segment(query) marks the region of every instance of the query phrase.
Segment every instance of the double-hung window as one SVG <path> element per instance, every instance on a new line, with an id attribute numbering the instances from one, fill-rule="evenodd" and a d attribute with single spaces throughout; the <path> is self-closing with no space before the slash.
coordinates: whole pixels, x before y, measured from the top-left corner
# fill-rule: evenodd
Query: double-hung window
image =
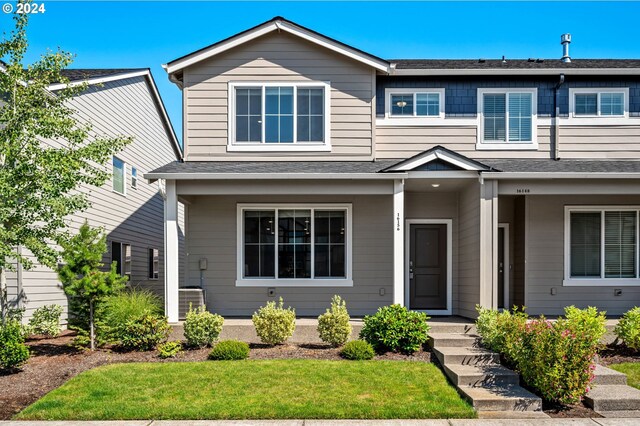
<path id="1" fill-rule="evenodd" d="M 386 104 L 386 114 L 387 118 L 425 118 L 444 117 L 444 89 L 400 89 L 388 88 L 385 90 Z"/>
<path id="2" fill-rule="evenodd" d="M 566 207 L 565 240 L 565 285 L 640 285 L 638 258 L 638 224 L 640 208 L 630 207 Z"/>
<path id="3" fill-rule="evenodd" d="M 629 92 L 628 88 L 569 88 L 570 104 L 570 118 L 595 118 L 600 117 L 623 118 L 627 116 L 628 110 L 628 98 Z"/>
<path id="4" fill-rule="evenodd" d="M 479 114 L 478 149 L 535 149 L 537 145 L 536 137 L 537 89 L 478 89 L 478 108 Z"/>
<path id="5" fill-rule="evenodd" d="M 330 149 L 329 125 L 330 121 L 330 85 L 322 82 L 306 82 L 290 83 L 277 83 L 229 83 L 230 103 L 231 107 L 229 118 L 230 127 L 229 150 L 243 151 L 270 150 L 298 150 L 309 151 Z"/>
<path id="6" fill-rule="evenodd" d="M 125 162 L 118 158 L 114 156 L 112 158 L 113 171 L 112 172 L 112 187 L 113 191 L 123 195 L 125 195 L 126 190 L 125 179 L 126 171 L 126 167 Z"/>
<path id="7" fill-rule="evenodd" d="M 148 278 L 152 280 L 157 280 L 159 277 L 159 249 L 149 248 L 148 251 Z"/>
<path id="8" fill-rule="evenodd" d="M 112 263 L 116 261 L 116 272 L 121 275 L 131 275 L 132 255 L 132 249 L 130 244 L 128 244 L 117 242 L 111 242 L 111 259 Z"/>
<path id="9" fill-rule="evenodd" d="M 238 210 L 238 254 L 239 264 L 237 286 L 352 286 L 350 266 L 351 246 L 350 205 L 318 205 L 239 205 Z"/>

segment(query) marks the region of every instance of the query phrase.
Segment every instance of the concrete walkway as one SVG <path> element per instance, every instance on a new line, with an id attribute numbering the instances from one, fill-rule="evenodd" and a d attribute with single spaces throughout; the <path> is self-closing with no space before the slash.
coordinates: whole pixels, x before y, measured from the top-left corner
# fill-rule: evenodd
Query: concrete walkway
<path id="1" fill-rule="evenodd" d="M 355 426 L 359 425 L 368 426 L 514 426 L 514 419 L 452 419 L 450 420 L 258 420 L 234 421 L 104 421 L 77 422 L 73 421 L 63 422 L 0 421 L 0 426 L 264 426 Z M 553 426 L 557 425 L 562 426 L 566 425 L 577 426 L 635 426 L 640 424 L 640 418 L 616 419 L 553 419 L 523 419 L 517 420 L 518 426 Z"/>

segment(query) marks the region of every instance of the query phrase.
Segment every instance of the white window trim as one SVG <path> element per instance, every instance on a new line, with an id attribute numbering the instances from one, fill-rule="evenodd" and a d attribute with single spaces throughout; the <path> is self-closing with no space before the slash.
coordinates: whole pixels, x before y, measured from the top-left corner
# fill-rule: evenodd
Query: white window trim
<path id="1" fill-rule="evenodd" d="M 612 125 L 614 120 L 625 120 L 629 118 L 629 88 L 611 88 L 603 87 L 601 88 L 569 88 L 569 114 L 568 121 L 571 121 L 577 124 L 603 124 Z M 623 115 L 601 115 L 601 95 L 604 93 L 623 93 L 623 104 L 624 108 Z M 575 94 L 597 94 L 597 115 L 575 115 Z"/>
<path id="2" fill-rule="evenodd" d="M 476 150 L 538 150 L 537 129 L 537 106 L 538 102 L 537 95 L 537 88 L 477 88 L 477 109 L 478 113 L 477 126 L 477 137 Z M 532 96 L 532 141 L 508 141 L 502 142 L 494 141 L 484 142 L 483 138 L 484 132 L 484 121 L 483 100 L 485 94 L 506 94 L 508 99 L 508 93 L 530 93 Z M 507 99 L 506 131 L 508 140 L 508 101 Z"/>
<path id="3" fill-rule="evenodd" d="M 310 204 L 277 203 L 259 204 L 252 204 L 238 203 L 237 208 L 237 277 L 235 285 L 239 287 L 353 287 L 352 268 L 352 249 L 353 245 L 352 230 L 352 207 L 351 203 L 329 204 L 314 203 Z M 324 210 L 346 210 L 346 216 L 345 220 L 346 230 L 345 240 L 346 248 L 345 270 L 346 278 L 310 278 L 306 279 L 288 278 L 243 278 L 244 252 L 244 234 L 243 230 L 244 222 L 244 210 L 268 210 L 272 209 L 311 209 L 313 214 L 313 209 Z M 314 268 L 314 233 L 311 233 L 312 277 Z M 276 234 L 276 251 L 277 249 L 277 232 Z"/>
<path id="4" fill-rule="evenodd" d="M 606 206 L 565 206 L 564 233 L 564 275 L 563 286 L 606 287 L 629 286 L 640 286 L 640 266 L 639 268 L 640 236 L 640 206 L 622 206 L 608 205 Z M 570 214 L 573 212 L 597 212 L 603 214 L 607 211 L 636 211 L 636 278 L 604 278 L 604 221 L 601 221 L 601 278 L 572 278 L 570 272 L 570 244 L 571 240 L 570 229 Z"/>
<path id="5" fill-rule="evenodd" d="M 327 152 L 331 151 L 331 89 L 330 82 L 308 82 L 276 81 L 266 82 L 250 81 L 236 82 L 230 81 L 228 85 L 228 138 L 227 151 L 234 152 Z M 265 109 L 264 105 L 265 101 L 264 88 L 269 87 L 292 86 L 296 88 L 301 87 L 315 87 L 324 89 L 324 143 L 304 142 L 295 142 L 297 135 L 297 101 L 296 90 L 294 90 L 293 101 L 293 109 L 294 113 L 293 126 L 294 143 L 235 142 L 235 89 L 239 87 L 259 87 L 263 87 L 262 106 L 263 115 Z M 263 122 L 262 138 L 265 135 Z"/>
<path id="6" fill-rule="evenodd" d="M 428 125 L 443 124 L 445 117 L 445 88 L 385 88 L 385 124 L 390 125 L 403 125 L 407 124 L 416 125 Z M 439 114 L 435 116 L 420 116 L 416 115 L 416 94 L 438 94 L 439 98 Z M 404 95 L 406 94 L 412 94 L 414 98 L 414 115 L 410 116 L 400 116 L 391 114 L 391 95 Z"/>
<path id="7" fill-rule="evenodd" d="M 113 157 L 112 155 L 112 169 L 111 184 L 111 188 L 112 192 L 122 196 L 127 196 L 127 178 L 126 180 L 127 172 L 127 163 L 123 159 L 119 157 L 114 155 Z M 116 191 L 114 187 L 114 183 L 115 183 L 113 178 L 114 170 L 115 170 L 114 159 L 117 159 L 123 162 L 123 192 Z"/>

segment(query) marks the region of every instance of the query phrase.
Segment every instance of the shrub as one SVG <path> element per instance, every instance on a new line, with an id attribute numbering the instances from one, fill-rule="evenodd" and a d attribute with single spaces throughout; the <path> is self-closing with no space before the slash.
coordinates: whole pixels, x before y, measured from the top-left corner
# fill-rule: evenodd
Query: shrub
<path id="1" fill-rule="evenodd" d="M 114 343 L 123 350 L 134 350 L 145 351 L 152 350 L 159 344 L 167 340 L 171 330 L 171 328 L 168 323 L 166 317 L 161 317 L 147 314 L 138 318 L 132 319 L 114 329 L 114 334 L 117 338 Z"/>
<path id="2" fill-rule="evenodd" d="M 634 307 L 634 308 L 625 313 L 620 320 L 614 331 L 617 337 L 623 341 L 626 346 L 636 351 L 640 351 L 640 307 Z"/>
<path id="3" fill-rule="evenodd" d="M 96 311 L 98 334 L 101 340 L 124 347 L 123 342 L 137 340 L 132 337 L 143 330 L 142 323 L 146 323 L 147 327 L 151 325 L 149 320 L 143 321 L 144 318 L 162 318 L 163 313 L 161 300 L 154 294 L 146 290 L 133 289 L 121 291 L 104 299 Z M 148 348 L 153 350 L 154 343 Z M 135 346 L 130 349 L 139 349 Z"/>
<path id="4" fill-rule="evenodd" d="M 410 311 L 404 307 L 399 305 L 390 305 L 378 309 L 377 313 L 371 316 L 365 316 L 363 328 L 360 333 L 360 338 L 365 340 L 370 343 L 377 352 L 383 352 L 389 350 L 410 354 L 420 350 L 422 345 L 427 341 L 428 337 L 429 326 L 427 322 L 429 318 L 426 314 L 414 311 Z"/>
<path id="5" fill-rule="evenodd" d="M 502 353 L 510 363 L 515 363 L 520 347 L 521 349 L 522 333 L 524 332 L 528 317 L 524 310 L 519 310 L 515 306 L 512 311 L 505 310 L 501 312 L 497 310 L 487 309 L 483 308 L 478 305 L 476 308 L 478 312 L 478 316 L 476 323 L 478 333 L 481 337 L 482 343 L 488 348 L 494 351 Z"/>
<path id="6" fill-rule="evenodd" d="M 565 404 L 577 403 L 589 390 L 595 367 L 594 359 L 600 344 L 600 339 L 605 331 L 605 322 L 604 313 L 600 313 L 594 308 L 580 310 L 573 307 L 565 308 L 565 318 L 559 318 L 556 322 L 551 322 L 542 317 L 529 323 L 523 336 L 522 349 L 517 361 L 518 368 L 525 382 L 536 389 L 544 399 Z"/>
<path id="7" fill-rule="evenodd" d="M 368 342 L 361 340 L 354 340 L 346 343 L 340 352 L 340 355 L 345 358 L 351 360 L 369 360 L 373 358 L 375 354 L 372 346 Z"/>
<path id="8" fill-rule="evenodd" d="M 60 320 L 63 310 L 62 306 L 53 304 L 55 305 L 47 305 L 36 309 L 32 317 L 29 321 L 29 326 L 31 333 L 44 335 L 52 337 L 57 337 L 60 333 Z"/>
<path id="9" fill-rule="evenodd" d="M 272 344 L 279 344 L 283 343 L 292 336 L 295 329 L 295 310 L 291 307 L 284 309 L 283 304 L 283 300 L 281 297 L 278 304 L 272 301 L 267 303 L 266 306 L 260 308 L 257 312 L 253 314 L 252 319 L 257 334 L 263 343 Z"/>
<path id="10" fill-rule="evenodd" d="M 242 360 L 248 358 L 250 349 L 248 343 L 232 340 L 226 340 L 218 343 L 211 351 L 209 355 L 209 360 Z"/>
<path id="11" fill-rule="evenodd" d="M 224 320 L 222 316 L 208 312 L 203 305 L 195 310 L 190 307 L 184 323 L 184 333 L 188 346 L 199 347 L 211 346 L 217 340 L 222 329 Z"/>
<path id="12" fill-rule="evenodd" d="M 25 337 L 24 329 L 19 321 L 14 319 L 6 319 L 4 323 L 0 322 L 0 369 L 11 369 L 20 367 L 29 359 L 30 355 L 29 350 L 24 343 Z"/>
<path id="13" fill-rule="evenodd" d="M 352 329 L 350 322 L 350 317 L 347 310 L 345 301 L 339 296 L 335 295 L 332 300 L 330 309 L 318 317 L 318 325 L 317 329 L 321 340 L 335 347 L 340 346 L 346 343 L 351 335 Z"/>
<path id="14" fill-rule="evenodd" d="M 169 341 L 158 345 L 159 357 L 163 359 L 176 357 L 182 350 L 182 344 L 178 341 Z"/>

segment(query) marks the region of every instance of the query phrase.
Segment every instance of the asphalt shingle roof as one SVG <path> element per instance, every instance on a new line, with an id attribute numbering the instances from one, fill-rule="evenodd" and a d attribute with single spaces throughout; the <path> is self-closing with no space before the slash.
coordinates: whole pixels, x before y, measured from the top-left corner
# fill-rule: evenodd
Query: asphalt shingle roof
<path id="1" fill-rule="evenodd" d="M 560 160 L 556 161 L 551 159 L 483 159 L 482 163 L 504 172 L 517 172 L 526 173 L 531 172 L 548 173 L 640 173 L 640 161 L 624 160 Z"/>
<path id="2" fill-rule="evenodd" d="M 215 162 L 187 162 L 183 163 L 173 162 L 159 168 L 149 173 L 263 173 L 267 174 L 274 173 L 332 174 L 376 173 L 396 163 L 394 160 L 374 161 L 317 161 L 313 162 L 307 161 L 291 161 L 283 162 L 263 161 Z"/>
<path id="3" fill-rule="evenodd" d="M 93 78 L 97 78 L 110 76 L 120 74 L 142 71 L 147 70 L 147 68 L 113 68 L 109 69 L 66 69 L 61 71 L 62 76 L 67 78 L 71 81 L 84 80 Z"/>
<path id="4" fill-rule="evenodd" d="M 640 60 L 636 59 L 574 59 L 570 62 L 563 62 L 559 59 L 506 59 L 504 63 L 501 59 L 454 59 L 450 60 L 436 59 L 393 59 L 388 61 L 396 64 L 396 69 L 561 69 L 589 69 L 640 68 Z"/>

